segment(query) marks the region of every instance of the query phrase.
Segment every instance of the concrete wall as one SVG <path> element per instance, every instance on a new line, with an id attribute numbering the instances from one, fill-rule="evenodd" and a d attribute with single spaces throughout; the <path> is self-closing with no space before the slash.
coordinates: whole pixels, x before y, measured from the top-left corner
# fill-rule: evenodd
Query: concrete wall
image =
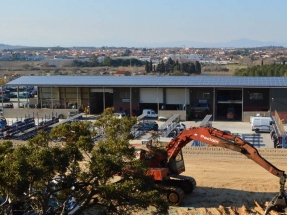
<path id="1" fill-rule="evenodd" d="M 242 121 L 245 122 L 250 122 L 250 118 L 251 116 L 253 117 L 257 115 L 258 114 L 260 114 L 260 116 L 266 117 L 270 116 L 270 112 L 266 111 L 267 112 L 262 111 L 259 111 L 255 112 L 243 112 Z"/>
<path id="2" fill-rule="evenodd" d="M 158 112 L 158 116 L 164 116 L 168 118 L 175 114 L 179 114 L 180 116 L 180 121 L 186 121 L 186 111 L 184 110 L 159 110 Z"/>

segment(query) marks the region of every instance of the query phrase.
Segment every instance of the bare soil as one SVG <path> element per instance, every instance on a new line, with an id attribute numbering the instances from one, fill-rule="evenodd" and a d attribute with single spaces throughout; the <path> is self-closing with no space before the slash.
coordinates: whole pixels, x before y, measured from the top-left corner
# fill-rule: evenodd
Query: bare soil
<path id="1" fill-rule="evenodd" d="M 191 147 L 187 147 L 183 149 L 186 170 L 182 175 L 193 177 L 197 182 L 197 187 L 191 194 L 187 195 L 178 207 L 170 207 L 168 214 L 171 215 L 263 215 L 268 202 L 279 192 L 279 178 L 273 175 L 251 160 L 239 153 L 223 149 L 212 147 L 202 147 L 202 149 Z M 260 149 L 259 151 L 262 156 L 276 167 L 283 170 L 287 170 L 287 164 L 286 159 L 287 153 L 286 149 L 277 150 L 271 149 Z M 153 208 L 147 209 L 134 215 L 151 215 Z M 98 214 L 95 210 L 86 210 L 86 214 Z M 280 213 L 272 211 L 268 214 L 272 215 L 287 214 L 287 213 Z"/>
<path id="2" fill-rule="evenodd" d="M 279 191 L 279 178 L 273 175 L 251 160 L 247 159 L 245 156 L 238 153 L 222 149 L 222 151 L 214 152 L 211 150 L 205 150 L 187 153 L 184 154 L 186 169 L 184 175 L 193 177 L 197 182 L 197 188 L 190 194 L 186 196 L 180 206 L 171 208 L 169 214 L 187 215 L 250 215 L 248 214 L 256 215 L 263 214 L 268 203 Z M 287 170 L 287 164 L 286 159 L 287 151 L 283 149 L 284 153 L 269 152 L 268 148 L 263 150 L 263 157 L 280 169 Z M 272 211 L 270 215 L 282 214 Z"/>

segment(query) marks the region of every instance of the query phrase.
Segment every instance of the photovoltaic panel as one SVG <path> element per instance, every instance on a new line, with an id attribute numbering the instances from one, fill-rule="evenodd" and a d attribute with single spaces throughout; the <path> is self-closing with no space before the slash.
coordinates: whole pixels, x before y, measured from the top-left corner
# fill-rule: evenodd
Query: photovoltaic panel
<path id="1" fill-rule="evenodd" d="M 5 85 L 22 86 L 59 86 L 89 86 L 93 87 L 112 86 L 119 87 L 123 86 L 130 87 L 136 86 L 143 87 L 147 86 L 158 87 L 190 87 L 194 86 L 211 87 L 224 87 L 228 86 L 239 87 L 287 87 L 287 77 L 249 77 L 227 76 L 119 76 L 121 77 L 115 76 L 22 76 L 5 84 Z"/>

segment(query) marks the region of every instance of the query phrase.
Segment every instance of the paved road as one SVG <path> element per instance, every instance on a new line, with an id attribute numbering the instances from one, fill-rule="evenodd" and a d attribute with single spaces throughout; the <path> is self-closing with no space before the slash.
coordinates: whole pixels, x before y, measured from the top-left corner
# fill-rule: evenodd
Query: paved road
<path id="1" fill-rule="evenodd" d="M 10 98 L 10 101 L 8 102 L 4 102 L 3 105 L 4 107 L 6 103 L 7 104 L 13 103 L 14 108 L 18 108 L 18 98 Z M 29 104 L 29 99 L 27 100 L 26 98 L 19 98 L 19 103 L 21 103 L 26 104 L 28 100 L 28 102 Z M 2 107 L 2 102 L 0 99 L 0 101 Z M 33 98 L 37 98 L 36 96 Z"/>
<path id="2" fill-rule="evenodd" d="M 227 130 L 231 132 L 232 133 L 236 133 L 241 135 L 244 134 L 255 134 L 255 132 L 251 131 L 251 127 L 250 122 L 231 122 L 227 121 L 223 122 L 219 122 L 215 121 L 216 122 L 212 122 L 212 126 L 221 130 Z M 262 136 L 262 141 L 258 147 L 259 148 L 274 148 L 273 143 L 270 137 L 270 133 L 260 133 L 261 138 Z M 188 129 L 188 127 L 199 126 L 201 122 L 202 121 L 187 121 L 183 122 L 186 126 Z M 9 125 L 10 124 L 16 121 L 16 119 L 10 118 L 7 119 Z M 157 121 L 156 121 L 160 127 L 165 122 Z M 16 102 L 17 104 L 17 98 L 13 99 L 14 106 Z M 21 99 L 21 102 L 26 101 L 26 99 Z M 285 130 L 287 130 L 287 125 L 283 127 L 285 127 Z M 143 137 L 145 139 L 149 137 Z M 37 120 L 36 125 L 38 122 Z"/>
<path id="3" fill-rule="evenodd" d="M 215 128 L 222 130 L 227 130 L 231 132 L 232 133 L 241 134 L 239 135 L 246 134 L 255 134 L 255 132 L 251 130 L 251 126 L 249 122 L 231 122 L 227 121 L 223 122 L 219 122 L 215 121 L 216 122 L 212 122 L 212 126 Z M 274 148 L 273 145 L 273 143 L 270 137 L 270 134 L 268 133 L 260 133 L 261 138 L 262 136 L 262 141 L 258 147 L 259 148 Z M 182 122 L 186 125 L 187 129 L 189 127 L 199 126 L 201 122 L 202 121 L 184 121 L 186 122 Z M 159 125 L 160 126 L 165 122 L 161 122 L 157 121 Z"/>

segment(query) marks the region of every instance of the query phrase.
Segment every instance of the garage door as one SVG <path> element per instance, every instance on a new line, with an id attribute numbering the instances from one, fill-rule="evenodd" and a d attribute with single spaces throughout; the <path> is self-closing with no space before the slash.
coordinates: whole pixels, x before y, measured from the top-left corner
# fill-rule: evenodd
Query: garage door
<path id="1" fill-rule="evenodd" d="M 163 103 L 163 89 L 161 88 L 141 88 L 140 91 L 140 103 Z"/>
<path id="2" fill-rule="evenodd" d="M 189 95 L 189 90 L 182 88 L 184 89 L 177 89 L 179 88 L 173 89 L 174 88 L 170 88 L 166 89 L 166 104 L 190 104 Z"/>

